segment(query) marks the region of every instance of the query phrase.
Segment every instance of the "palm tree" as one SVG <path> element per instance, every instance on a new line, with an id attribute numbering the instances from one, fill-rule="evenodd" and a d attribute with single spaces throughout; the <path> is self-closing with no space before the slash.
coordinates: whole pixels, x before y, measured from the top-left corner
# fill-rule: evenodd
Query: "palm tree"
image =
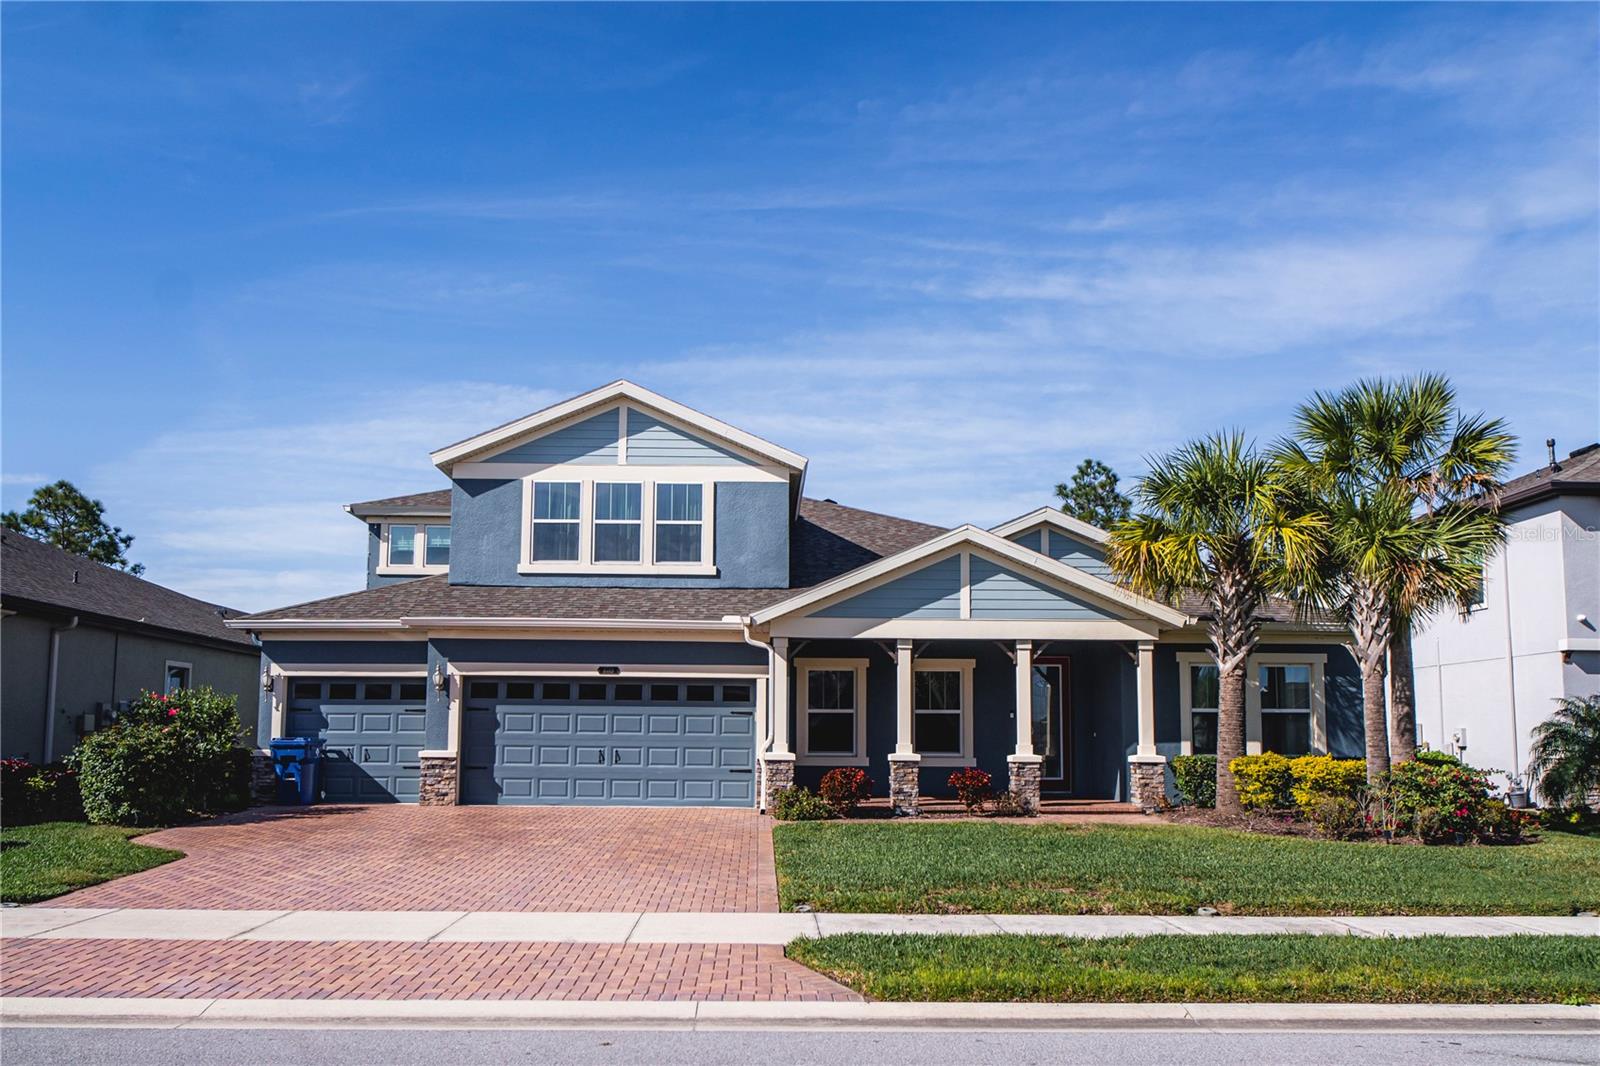
<path id="1" fill-rule="evenodd" d="M 1535 782 L 1542 804 L 1576 808 L 1589 804 L 1600 790 L 1600 695 L 1581 697 L 1565 697 L 1558 700 L 1558 707 L 1551 717 L 1533 729 L 1533 746 L 1527 775 Z"/>
<path id="2" fill-rule="evenodd" d="M 1305 508 L 1272 459 L 1260 453 L 1237 432 L 1226 432 L 1188 443 L 1169 455 L 1150 461 L 1150 470 L 1133 492 L 1139 512 L 1112 528 L 1108 561 L 1120 578 L 1136 591 L 1176 602 L 1187 592 L 1206 598 L 1210 610 L 1205 622 L 1219 674 L 1216 808 L 1222 812 L 1239 811 L 1240 805 L 1229 763 L 1245 753 L 1245 664 L 1257 645 L 1261 620 L 1260 609 L 1272 593 L 1299 585 L 1316 564 L 1323 519 Z"/>
<path id="3" fill-rule="evenodd" d="M 1391 758 L 1404 762 L 1415 754 L 1415 715 L 1410 652 L 1410 623 L 1431 611 L 1466 598 L 1481 578 L 1481 563 L 1503 539 L 1504 523 L 1493 504 L 1499 478 L 1514 457 L 1514 440 L 1501 421 L 1462 415 L 1455 407 L 1455 390 L 1442 375 L 1424 375 L 1400 381 L 1366 380 L 1337 393 L 1317 393 L 1295 413 L 1296 439 L 1278 446 L 1277 459 L 1296 481 L 1318 497 L 1329 520 L 1329 543 L 1320 577 L 1304 590 L 1306 603 L 1339 612 L 1349 627 L 1362 674 L 1368 777 L 1374 783 L 1387 774 Z M 1391 657 L 1399 674 L 1392 699 L 1392 722 L 1385 722 L 1385 684 Z"/>

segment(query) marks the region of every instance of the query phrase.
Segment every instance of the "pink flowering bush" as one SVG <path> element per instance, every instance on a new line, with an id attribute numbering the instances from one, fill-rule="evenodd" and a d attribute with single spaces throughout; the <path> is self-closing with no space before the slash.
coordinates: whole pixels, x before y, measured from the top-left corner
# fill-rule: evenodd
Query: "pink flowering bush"
<path id="1" fill-rule="evenodd" d="M 1476 839 L 1489 839 L 1498 835 L 1498 826 L 1492 828 L 1490 771 L 1481 770 L 1456 762 L 1447 764 L 1431 761 L 1415 760 L 1396 765 L 1390 775 L 1384 797 L 1402 822 L 1408 822 L 1418 837 L 1429 843 L 1465 842 Z"/>
<path id="2" fill-rule="evenodd" d="M 204 687 L 167 695 L 146 691 L 113 725 L 89 735 L 69 759 L 79 776 L 85 814 L 91 822 L 134 826 L 172 824 L 196 814 L 242 807 L 248 803 L 249 751 L 241 746 L 242 730 L 235 708 L 235 698 Z"/>

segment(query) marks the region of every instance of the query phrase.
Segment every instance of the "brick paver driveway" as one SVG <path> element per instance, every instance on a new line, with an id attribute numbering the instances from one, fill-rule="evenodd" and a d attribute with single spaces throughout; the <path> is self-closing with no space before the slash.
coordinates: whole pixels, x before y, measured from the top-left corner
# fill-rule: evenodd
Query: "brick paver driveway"
<path id="1" fill-rule="evenodd" d="M 702 808 L 428 807 L 391 805 L 261 809 L 215 822 L 161 831 L 139 839 L 186 852 L 183 860 L 52 900 L 50 906 L 172 908 L 526 911 L 776 911 L 777 903 L 769 823 L 752 811 Z"/>

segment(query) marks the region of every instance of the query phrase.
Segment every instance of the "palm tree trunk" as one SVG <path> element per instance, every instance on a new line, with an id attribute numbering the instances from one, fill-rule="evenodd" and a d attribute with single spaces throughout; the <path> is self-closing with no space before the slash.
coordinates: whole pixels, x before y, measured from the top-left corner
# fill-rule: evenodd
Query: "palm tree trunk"
<path id="1" fill-rule="evenodd" d="M 1389 650 L 1390 722 L 1390 757 L 1393 763 L 1403 763 L 1416 758 L 1416 713 L 1411 628 L 1408 619 L 1396 618 Z"/>
<path id="2" fill-rule="evenodd" d="M 1238 813 L 1243 810 L 1229 763 L 1245 754 L 1245 671 L 1242 656 L 1231 665 L 1225 664 L 1219 668 L 1219 703 L 1217 749 L 1217 768 L 1215 810 L 1225 813 Z"/>
<path id="3" fill-rule="evenodd" d="M 1350 630 L 1362 679 L 1365 745 L 1368 783 L 1376 786 L 1388 776 L 1390 765 L 1387 733 L 1386 670 L 1390 641 L 1391 614 L 1383 590 L 1374 586 L 1360 586 L 1354 591 L 1350 603 Z"/>
<path id="4" fill-rule="evenodd" d="M 1364 721 L 1367 779 L 1369 784 L 1378 784 L 1388 776 L 1390 763 L 1386 732 L 1385 697 L 1385 671 L 1382 665 L 1369 666 L 1364 663 L 1361 668 L 1364 706 Z"/>

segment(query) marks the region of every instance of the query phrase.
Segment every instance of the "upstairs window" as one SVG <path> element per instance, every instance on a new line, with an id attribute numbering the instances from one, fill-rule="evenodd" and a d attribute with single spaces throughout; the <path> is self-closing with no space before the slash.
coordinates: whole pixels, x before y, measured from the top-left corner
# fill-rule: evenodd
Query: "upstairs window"
<path id="1" fill-rule="evenodd" d="M 390 566 L 413 566 L 416 561 L 416 527 L 412 525 L 390 524 L 389 529 L 388 554 L 388 562 Z"/>
<path id="2" fill-rule="evenodd" d="M 544 561 L 577 561 L 579 557 L 581 510 L 581 484 L 577 482 L 536 482 L 533 487 L 532 542 L 532 559 Z"/>
<path id="3" fill-rule="evenodd" d="M 447 566 L 449 562 L 450 538 L 451 529 L 449 525 L 427 525 L 425 529 L 425 563 L 429 566 Z"/>
<path id="4" fill-rule="evenodd" d="M 671 484 L 664 483 L 656 485 L 655 543 L 655 560 L 659 563 L 701 562 L 702 544 L 703 527 L 702 508 L 703 490 L 700 484 Z"/>
<path id="5" fill-rule="evenodd" d="M 642 510 L 642 485 L 638 483 L 595 483 L 594 558 L 595 562 L 638 562 L 641 556 Z"/>

